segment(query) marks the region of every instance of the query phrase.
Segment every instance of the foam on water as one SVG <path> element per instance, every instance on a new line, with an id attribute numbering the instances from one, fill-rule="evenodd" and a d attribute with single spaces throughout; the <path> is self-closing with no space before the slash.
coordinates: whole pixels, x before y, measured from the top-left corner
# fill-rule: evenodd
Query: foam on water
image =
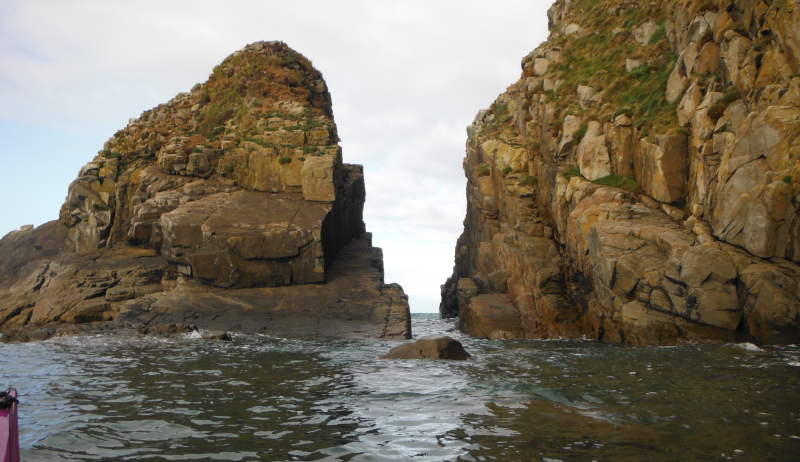
<path id="1" fill-rule="evenodd" d="M 763 350 L 756 345 L 752 343 L 746 343 L 748 342 L 744 343 L 741 343 L 737 344 L 737 346 L 747 351 L 756 352 L 762 352 Z"/>
<path id="2" fill-rule="evenodd" d="M 321 460 L 334 461 L 625 460 L 695 458 L 758 454 L 775 461 L 800 452 L 800 391 L 800 351 L 796 346 L 759 348 L 752 345 L 687 345 L 669 348 L 635 348 L 584 341 L 494 341 L 468 338 L 456 330 L 454 322 L 415 314 L 413 321 L 415 337 L 444 333 L 461 341 L 473 358 L 467 361 L 385 360 L 379 358 L 399 342 L 295 340 L 256 335 L 236 337 L 233 342 L 218 342 L 189 338 L 170 340 L 116 335 L 66 338 L 27 344 L 0 345 L 1 386 L 15 385 L 21 392 L 21 440 L 24 460 Z"/>
<path id="3" fill-rule="evenodd" d="M 184 339 L 202 339 L 202 335 L 200 331 L 198 330 L 192 330 L 192 331 L 183 335 Z"/>

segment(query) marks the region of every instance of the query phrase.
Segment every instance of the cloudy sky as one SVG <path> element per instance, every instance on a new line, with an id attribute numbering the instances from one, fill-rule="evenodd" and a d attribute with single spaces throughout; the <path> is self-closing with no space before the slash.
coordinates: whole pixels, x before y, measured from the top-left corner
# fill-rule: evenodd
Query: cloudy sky
<path id="1" fill-rule="evenodd" d="M 112 134 L 143 112 L 206 80 L 213 67 L 238 48 L 259 40 L 281 40 L 310 59 L 323 74 L 330 88 L 345 161 L 365 165 L 367 189 L 365 220 L 376 244 L 384 249 L 387 282 L 398 282 L 407 290 L 413 312 L 437 312 L 439 287 L 452 271 L 455 240 L 461 232 L 465 209 L 465 180 L 461 166 L 467 127 L 480 109 L 485 108 L 521 75 L 520 60 L 547 37 L 546 11 L 551 0 L 290 0 L 233 0 L 226 2 L 207 0 L 1 0 L 0 5 L 0 141 L 0 236 L 25 224 L 39 225 L 56 218 L 69 184 Z"/>

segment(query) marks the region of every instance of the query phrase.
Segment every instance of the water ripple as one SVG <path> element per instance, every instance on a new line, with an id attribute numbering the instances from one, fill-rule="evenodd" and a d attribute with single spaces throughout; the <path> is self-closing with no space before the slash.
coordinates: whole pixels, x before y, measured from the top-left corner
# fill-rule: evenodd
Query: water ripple
<path id="1" fill-rule="evenodd" d="M 787 460 L 800 451 L 800 366 L 800 349 L 796 346 L 759 348 L 749 344 L 635 348 L 584 341 L 494 341 L 465 337 L 452 322 L 415 314 L 413 327 L 416 336 L 446 333 L 462 341 L 474 358 L 467 361 L 393 361 L 379 358 L 398 342 L 296 340 L 257 335 L 238 335 L 233 342 L 214 342 L 193 338 L 165 340 L 116 336 L 73 337 L 28 344 L 0 345 L 1 380 L 20 389 L 21 442 L 24 460 L 315 460 L 338 461 L 619 460 L 720 458 Z"/>

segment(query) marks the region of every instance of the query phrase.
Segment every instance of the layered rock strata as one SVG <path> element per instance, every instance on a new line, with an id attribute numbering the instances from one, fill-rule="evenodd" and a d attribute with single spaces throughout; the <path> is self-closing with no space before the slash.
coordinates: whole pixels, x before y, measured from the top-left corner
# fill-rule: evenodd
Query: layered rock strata
<path id="1" fill-rule="evenodd" d="M 279 335 L 323 335 L 409 338 L 410 332 L 407 298 L 398 284 L 384 285 L 381 249 L 373 248 L 362 218 L 365 190 L 362 166 L 343 163 L 329 92 L 321 74 L 302 56 L 280 42 L 257 42 L 233 54 L 216 67 L 208 81 L 141 115 L 114 135 L 71 185 L 58 220 L 35 228 L 25 227 L 0 240 L 0 330 L 23 338 L 41 325 L 53 334 L 58 324 L 110 322 L 132 325 L 190 322 L 202 329 L 255 331 Z"/>
<path id="2" fill-rule="evenodd" d="M 558 0 L 549 11 L 551 38 L 523 59 L 523 75 L 485 111 L 481 111 L 469 129 L 464 169 L 468 179 L 465 229 L 457 244 L 454 274 L 442 288 L 441 316 L 458 316 L 467 333 L 494 338 L 589 338 L 640 345 L 671 344 L 685 339 L 744 340 L 768 343 L 796 343 L 800 338 L 800 55 L 800 13 L 791 2 L 750 0 L 633 2 Z"/>

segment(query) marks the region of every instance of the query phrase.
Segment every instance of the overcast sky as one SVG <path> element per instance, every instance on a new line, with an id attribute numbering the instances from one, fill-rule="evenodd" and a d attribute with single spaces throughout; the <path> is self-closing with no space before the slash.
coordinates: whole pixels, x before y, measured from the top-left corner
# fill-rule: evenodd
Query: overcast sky
<path id="1" fill-rule="evenodd" d="M 400 283 L 409 295 L 412 312 L 436 312 L 439 304 L 439 287 L 452 272 L 454 247 L 465 215 L 465 178 L 461 167 L 467 128 L 479 110 L 486 107 L 521 75 L 520 60 L 548 37 L 546 12 L 551 0 L 352 0 L 228 1 L 0 0 L 0 157 L 3 175 L 0 184 L 0 236 L 25 224 L 39 225 L 56 218 L 70 182 L 113 134 L 143 112 L 206 80 L 213 67 L 245 44 L 263 40 L 281 40 L 310 59 L 323 74 L 330 90 L 345 162 L 365 165 L 367 192 L 365 220 L 377 246 L 384 248 L 386 281 Z"/>

